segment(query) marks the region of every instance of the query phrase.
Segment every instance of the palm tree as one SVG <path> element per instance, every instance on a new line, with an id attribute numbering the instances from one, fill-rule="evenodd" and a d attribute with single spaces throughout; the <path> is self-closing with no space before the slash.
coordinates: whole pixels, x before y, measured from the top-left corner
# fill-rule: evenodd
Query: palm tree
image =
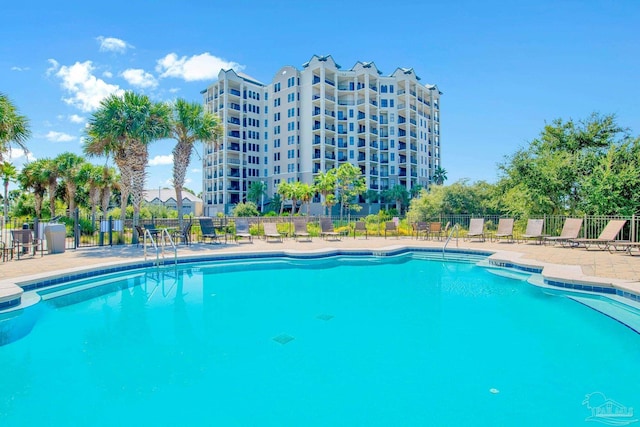
<path id="1" fill-rule="evenodd" d="M 434 171 L 433 175 L 433 179 L 436 184 L 438 185 L 442 185 L 447 179 L 447 171 L 441 167 L 437 166 Z"/>
<path id="2" fill-rule="evenodd" d="M 29 125 L 29 121 L 26 117 L 19 114 L 16 108 L 5 94 L 0 93 L 0 162 L 4 162 L 4 155 L 10 153 L 12 143 L 16 145 L 27 153 L 28 151 L 25 144 L 26 140 L 30 137 L 31 133 Z"/>
<path id="3" fill-rule="evenodd" d="M 419 196 L 421 192 L 424 187 L 420 184 L 415 184 L 417 185 L 412 186 L 410 192 L 410 194 L 411 198 L 415 198 Z"/>
<path id="4" fill-rule="evenodd" d="M 42 207 L 47 184 L 47 178 L 42 172 L 46 165 L 44 160 L 36 160 L 25 165 L 22 169 L 18 176 L 18 180 L 23 190 L 32 189 L 34 194 L 35 208 L 35 213 L 37 218 L 41 218 Z"/>
<path id="5" fill-rule="evenodd" d="M 2 179 L 4 188 L 3 201 L 3 207 L 4 223 L 8 222 L 8 207 L 9 203 L 8 196 L 8 191 L 9 183 L 15 180 L 17 176 L 17 171 L 16 167 L 12 164 L 8 162 L 4 162 L 0 164 L 0 175 Z"/>
<path id="6" fill-rule="evenodd" d="M 395 186 L 386 191 L 385 195 L 387 199 L 395 201 L 398 214 L 402 214 L 402 208 L 403 204 L 405 204 L 409 197 L 409 193 L 404 186 L 400 185 L 395 185 Z"/>
<path id="7" fill-rule="evenodd" d="M 91 215 L 92 221 L 95 221 L 95 214 L 100 203 L 101 193 L 101 182 L 103 170 L 102 166 L 97 166 L 90 163 L 84 163 L 79 172 L 83 182 L 86 184 L 89 198 L 89 202 L 91 206 Z"/>
<path id="8" fill-rule="evenodd" d="M 277 187 L 277 192 L 281 197 L 280 215 L 282 215 L 284 210 L 284 205 L 287 200 L 291 199 L 293 190 L 292 185 L 283 180 Z M 293 215 L 294 208 L 292 205 L 292 211 L 291 215 Z"/>
<path id="9" fill-rule="evenodd" d="M 62 178 L 65 186 L 66 194 L 66 200 L 69 213 L 71 217 L 75 211 L 76 204 L 75 200 L 78 188 L 78 184 L 82 181 L 81 173 L 82 166 L 85 162 L 84 158 L 73 153 L 66 152 L 57 156 L 53 161 L 57 167 L 58 171 L 58 176 Z"/>
<path id="10" fill-rule="evenodd" d="M 102 101 L 98 110 L 94 113 L 89 121 L 84 150 L 89 155 L 103 155 L 112 156 L 120 171 L 121 179 L 120 183 L 121 197 L 121 220 L 125 219 L 128 195 L 131 194 L 134 211 L 133 224 L 138 226 L 140 209 L 148 160 L 148 144 L 156 140 L 168 137 L 171 129 L 170 116 L 171 111 L 168 105 L 160 103 L 153 103 L 147 96 L 128 91 L 122 97 L 113 94 Z M 137 243 L 137 236 L 134 232 L 133 242 Z"/>
<path id="11" fill-rule="evenodd" d="M 318 174 L 315 178 L 314 184 L 316 191 L 320 193 L 323 197 L 323 203 L 325 207 L 325 215 L 328 215 L 327 211 L 335 204 L 335 198 L 328 200 L 330 195 L 334 194 L 336 190 L 336 169 L 332 169 L 327 172 L 322 172 Z"/>
<path id="12" fill-rule="evenodd" d="M 266 194 L 267 187 L 265 183 L 261 181 L 253 181 L 249 186 L 247 193 L 247 200 L 254 202 L 258 206 L 260 206 L 260 210 L 261 212 L 265 209 L 261 202 Z"/>
<path id="13" fill-rule="evenodd" d="M 202 103 L 189 102 L 183 99 L 179 99 L 172 105 L 171 132 L 171 137 L 177 141 L 173 151 L 173 182 L 176 193 L 176 201 L 180 226 L 182 229 L 182 191 L 184 187 L 186 172 L 190 163 L 195 142 L 200 141 L 204 142 L 217 140 L 222 133 L 222 128 L 217 117 L 210 113 L 204 111 Z"/>
<path id="14" fill-rule="evenodd" d="M 103 218 L 106 218 L 107 213 L 112 194 L 113 188 L 117 186 L 118 181 L 119 181 L 114 168 L 104 165 L 102 168 L 102 177 L 100 181 L 101 193 L 100 199 L 101 201 L 101 207 Z"/>
<path id="15" fill-rule="evenodd" d="M 311 201 L 314 197 L 315 191 L 314 187 L 307 183 L 296 182 L 296 193 L 299 199 L 302 203 L 307 205 L 307 217 L 310 213 L 310 205 Z"/>
<path id="16" fill-rule="evenodd" d="M 41 159 L 43 167 L 42 171 L 43 177 L 46 182 L 46 186 L 49 199 L 50 218 L 54 218 L 56 214 L 55 210 L 56 208 L 56 190 L 57 192 L 59 174 L 58 171 L 58 166 L 53 159 L 45 158 L 46 159 Z"/>
<path id="17" fill-rule="evenodd" d="M 340 205 L 341 203 L 340 216 L 340 221 L 342 221 L 345 208 L 350 205 L 351 200 L 358 196 L 366 191 L 366 184 L 365 179 L 362 175 L 361 169 L 349 163 L 344 163 L 338 167 L 336 173 L 336 185 L 338 190 Z"/>

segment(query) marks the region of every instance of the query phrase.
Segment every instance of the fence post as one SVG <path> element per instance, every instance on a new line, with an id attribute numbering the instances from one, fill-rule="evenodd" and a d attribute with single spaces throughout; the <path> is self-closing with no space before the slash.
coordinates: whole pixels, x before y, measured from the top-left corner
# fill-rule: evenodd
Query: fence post
<path id="1" fill-rule="evenodd" d="M 631 223 L 631 235 L 629 240 L 633 242 L 637 241 L 636 240 L 636 221 L 635 214 L 636 213 L 632 214 Z"/>
<path id="2" fill-rule="evenodd" d="M 74 249 L 76 249 L 79 247 L 80 239 L 80 234 L 79 213 L 79 208 L 76 208 L 73 214 L 74 216 Z"/>
<path id="3" fill-rule="evenodd" d="M 109 242 L 109 246 L 112 246 L 113 244 L 112 240 L 113 234 L 113 217 L 109 215 L 108 224 Z"/>

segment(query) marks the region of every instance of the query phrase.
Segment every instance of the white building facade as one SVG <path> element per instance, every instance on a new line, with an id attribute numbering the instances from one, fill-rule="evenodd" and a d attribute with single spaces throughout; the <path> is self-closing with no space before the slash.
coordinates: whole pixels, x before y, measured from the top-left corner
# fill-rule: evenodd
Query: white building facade
<path id="1" fill-rule="evenodd" d="M 203 162 L 203 191 L 204 215 L 213 216 L 219 212 L 229 213 L 235 204 L 246 200 L 247 190 L 253 181 L 266 183 L 268 198 L 274 194 L 279 183 L 298 181 L 312 184 L 316 175 L 348 162 L 360 168 L 370 190 L 380 193 L 399 184 L 409 191 L 417 185 L 427 187 L 431 182 L 435 168 L 440 166 L 440 92 L 436 85 L 423 85 L 413 69 L 398 68 L 391 75 L 383 76 L 373 63 L 358 62 L 349 70 L 342 70 L 331 56 L 314 56 L 300 70 L 290 66 L 282 67 L 268 85 L 233 70 L 221 71 L 216 82 L 202 92 L 206 110 L 219 116 L 224 126 L 224 134 L 220 141 L 205 146 Z M 312 205 L 312 213 L 319 213 L 323 209 L 318 195 Z M 379 204 L 365 204 L 366 212 L 377 212 Z"/>

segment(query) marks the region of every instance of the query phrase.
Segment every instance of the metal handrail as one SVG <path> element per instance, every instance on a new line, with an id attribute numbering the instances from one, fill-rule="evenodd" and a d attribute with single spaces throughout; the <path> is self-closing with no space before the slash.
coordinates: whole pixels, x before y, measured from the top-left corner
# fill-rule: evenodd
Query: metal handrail
<path id="1" fill-rule="evenodd" d="M 443 246 L 442 251 L 443 256 L 444 258 L 445 250 L 446 248 L 453 235 L 454 231 L 456 232 L 456 247 L 458 247 L 459 229 L 461 228 L 457 222 L 452 228 L 447 239 L 446 240 Z"/>
<path id="2" fill-rule="evenodd" d="M 164 249 L 166 245 L 167 238 L 174 252 L 174 262 L 177 266 L 177 248 L 171 236 L 166 228 L 162 228 L 161 231 L 160 238 L 162 239 L 162 243 L 159 248 L 158 242 L 153 237 L 149 229 L 145 229 L 143 235 L 144 257 L 147 261 L 147 237 L 156 251 L 156 260 L 155 264 L 159 265 L 160 252 L 162 252 L 162 258 L 165 259 Z"/>

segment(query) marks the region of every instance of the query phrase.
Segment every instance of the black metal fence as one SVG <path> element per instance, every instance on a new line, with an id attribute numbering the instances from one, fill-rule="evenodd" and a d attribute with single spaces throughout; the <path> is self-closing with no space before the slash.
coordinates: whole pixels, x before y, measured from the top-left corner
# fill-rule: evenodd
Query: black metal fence
<path id="1" fill-rule="evenodd" d="M 64 224 L 66 229 L 65 248 L 69 250 L 84 247 L 107 246 L 133 243 L 134 231 L 132 220 L 128 219 L 123 222 L 118 218 L 98 216 L 82 216 L 77 213 L 72 217 L 59 217 L 52 221 L 10 219 L 5 222 L 0 216 L 0 242 L 10 243 L 12 230 L 28 228 L 33 230 L 36 238 L 46 243 L 45 229 L 50 223 Z M 402 218 L 391 218 L 378 215 L 363 216 L 331 217 L 335 230 L 345 234 L 352 233 L 356 221 L 365 221 L 369 235 L 384 235 L 385 222 L 392 220 L 396 222 L 399 235 L 411 235 L 417 218 L 406 217 Z M 580 237 L 595 238 L 599 235 L 609 221 L 615 219 L 623 219 L 627 221 L 617 239 L 636 242 L 640 240 L 640 216 L 600 216 L 586 215 L 581 217 L 583 221 Z M 420 218 L 421 221 L 440 222 L 442 226 L 458 224 L 463 233 L 468 229 L 471 218 L 484 218 L 486 231 L 496 231 L 501 216 L 496 215 L 440 215 L 430 218 Z M 262 235 L 262 224 L 266 222 L 276 223 L 279 231 L 290 235 L 293 231 L 293 216 L 274 216 L 248 218 L 251 234 Z M 567 216 L 557 215 L 543 215 L 534 219 L 544 219 L 544 235 L 559 235 Z M 154 218 L 140 220 L 138 225 L 155 228 L 179 229 L 179 219 Z M 236 217 L 213 217 L 214 224 L 220 232 L 234 234 Z M 191 241 L 198 241 L 201 234 L 198 218 L 183 219 L 184 223 L 192 222 Z M 312 234 L 319 233 L 319 216 L 304 217 Z M 523 234 L 529 218 L 515 218 L 514 235 Z"/>

